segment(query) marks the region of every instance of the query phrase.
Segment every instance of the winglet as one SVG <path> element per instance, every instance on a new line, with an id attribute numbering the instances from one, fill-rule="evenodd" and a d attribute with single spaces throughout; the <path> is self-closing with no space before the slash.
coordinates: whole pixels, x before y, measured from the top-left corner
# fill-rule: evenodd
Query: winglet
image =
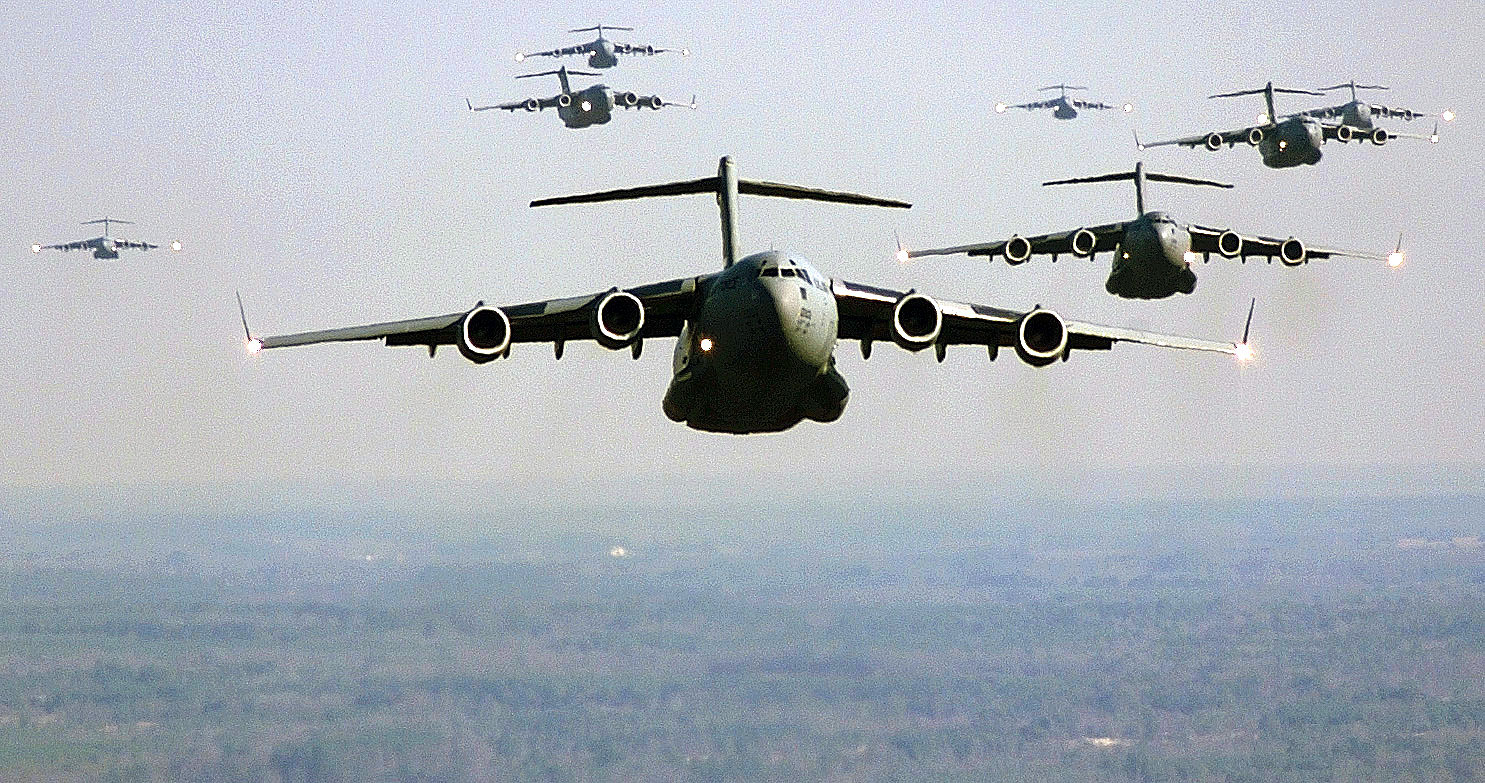
<path id="1" fill-rule="evenodd" d="M 1144 151 L 1145 147 L 1140 140 L 1136 128 L 1133 132 L 1135 142 L 1137 150 Z"/>
<path id="2" fill-rule="evenodd" d="M 247 350 L 249 354 L 257 354 L 262 350 L 263 346 L 262 341 L 252 336 L 245 314 L 245 309 L 239 290 L 236 295 L 239 306 L 240 317 L 244 330 Z"/>
<path id="3" fill-rule="evenodd" d="M 466 97 L 466 104 L 469 111 L 473 112 L 474 110 L 471 100 Z"/>
<path id="4" fill-rule="evenodd" d="M 906 264 L 910 257 L 908 251 L 901 241 L 899 232 L 894 229 L 894 237 L 896 241 L 896 250 L 895 257 L 900 264 Z"/>
<path id="5" fill-rule="evenodd" d="M 1250 308 L 1247 316 L 1241 341 L 1235 345 L 1235 349 L 1234 354 L 1239 361 L 1243 363 L 1251 361 L 1255 355 L 1253 350 L 1249 341 L 1250 335 L 1251 325 L 1256 304 L 1256 296 L 1250 302 Z"/>
<path id="6" fill-rule="evenodd" d="M 1432 143 L 1437 144 L 1439 141 L 1439 129 L 1438 122 L 1436 121 L 1432 132 L 1428 139 Z"/>

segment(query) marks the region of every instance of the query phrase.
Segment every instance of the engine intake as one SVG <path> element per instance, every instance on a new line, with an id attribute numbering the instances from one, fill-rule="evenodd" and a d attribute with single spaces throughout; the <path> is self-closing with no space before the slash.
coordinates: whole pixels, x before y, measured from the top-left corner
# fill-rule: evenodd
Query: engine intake
<path id="1" fill-rule="evenodd" d="M 461 321 L 459 351 L 467 359 L 478 364 L 490 362 L 506 354 L 511 344 L 511 325 L 508 317 L 501 309 L 480 305 L 468 312 Z"/>
<path id="2" fill-rule="evenodd" d="M 1348 143 L 1354 139 L 1355 135 L 1353 126 L 1342 124 L 1336 128 L 1336 136 L 1337 140 L 1343 143 Z"/>
<path id="3" fill-rule="evenodd" d="M 911 291 L 899 298 L 893 309 L 891 326 L 893 341 L 902 348 L 911 351 L 919 351 L 933 344 L 940 335 L 943 321 L 941 309 L 935 300 L 928 296 Z"/>
<path id="4" fill-rule="evenodd" d="M 1370 139 L 1373 144 L 1379 146 L 1384 145 L 1390 138 L 1389 134 L 1384 128 L 1378 127 L 1373 129 L 1370 135 Z"/>
<path id="5" fill-rule="evenodd" d="M 1214 132 L 1208 134 L 1204 140 L 1204 146 L 1211 151 L 1219 151 L 1224 141 L 1221 134 Z"/>
<path id="6" fill-rule="evenodd" d="M 639 339 L 645 323 L 646 312 L 643 302 L 632 293 L 615 290 L 602 295 L 590 310 L 589 326 L 593 337 L 602 347 L 612 350 L 630 347 Z"/>
<path id="7" fill-rule="evenodd" d="M 633 92 L 624 92 L 619 94 L 618 98 L 618 102 L 625 107 L 633 107 L 638 105 L 639 101 L 638 95 Z"/>
<path id="8" fill-rule="evenodd" d="M 651 96 L 646 103 L 650 108 L 656 110 L 663 108 L 665 102 L 658 96 Z"/>
<path id="9" fill-rule="evenodd" d="M 1302 242 L 1292 237 L 1279 244 L 1280 260 L 1287 266 L 1299 266 L 1307 261 L 1307 252 Z"/>
<path id="10" fill-rule="evenodd" d="M 1070 248 L 1073 255 L 1077 257 L 1089 257 L 1094 254 L 1097 243 L 1097 237 L 1093 232 L 1085 228 L 1079 228 L 1072 236 L 1070 242 Z"/>
<path id="11" fill-rule="evenodd" d="M 1217 248 L 1220 254 L 1228 258 L 1233 258 L 1239 256 L 1242 252 L 1244 243 L 1241 236 L 1234 231 L 1228 230 L 1218 235 L 1217 242 Z"/>
<path id="12" fill-rule="evenodd" d="M 524 101 L 523 106 L 526 111 L 531 112 L 537 111 L 540 107 L 540 102 L 536 98 L 531 98 Z"/>
<path id="13" fill-rule="evenodd" d="M 1032 253 L 1032 247 L 1028 240 L 1018 235 L 1014 235 L 1006 241 L 1003 251 L 1006 261 L 1011 265 L 1018 265 L 1027 261 Z"/>
<path id="14" fill-rule="evenodd" d="M 1254 127 L 1256 128 L 1250 128 L 1246 135 L 1246 142 L 1252 146 L 1258 146 L 1263 140 L 1265 135 L 1263 129 Z"/>
<path id="15" fill-rule="evenodd" d="M 1036 309 L 1021 317 L 1017 324 L 1015 348 L 1018 356 L 1029 365 L 1040 367 L 1048 365 L 1065 355 L 1068 342 L 1068 334 L 1064 323 L 1058 315 L 1050 310 Z"/>
<path id="16" fill-rule="evenodd" d="M 564 93 L 557 97 L 557 103 L 559 107 L 566 108 L 572 106 L 573 99 L 571 94 Z"/>

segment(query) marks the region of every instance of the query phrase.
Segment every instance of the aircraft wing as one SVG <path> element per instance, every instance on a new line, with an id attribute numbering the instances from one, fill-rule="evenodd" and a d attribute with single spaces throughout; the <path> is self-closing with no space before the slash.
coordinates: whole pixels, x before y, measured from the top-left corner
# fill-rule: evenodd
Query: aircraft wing
<path id="1" fill-rule="evenodd" d="M 1069 101 L 1075 108 L 1082 109 L 1104 110 L 1119 109 L 1122 107 L 1098 102 L 1094 102 L 1075 99 L 1070 98 Z"/>
<path id="2" fill-rule="evenodd" d="M 133 241 L 118 239 L 114 239 L 115 246 L 120 249 L 154 249 L 158 247 L 157 245 L 142 241 Z"/>
<path id="3" fill-rule="evenodd" d="M 1041 310 L 1019 311 L 947 300 L 935 300 L 942 315 L 941 331 L 937 343 L 948 345 L 977 345 L 1007 347 L 1016 345 L 1024 318 Z M 838 338 L 847 340 L 892 341 L 894 309 L 905 293 L 832 279 L 832 289 L 837 301 L 839 315 Z M 1132 342 L 1176 349 L 1214 352 L 1239 355 L 1239 344 L 1112 327 L 1075 321 L 1063 321 L 1067 335 L 1067 350 L 1109 350 L 1115 342 Z"/>
<path id="4" fill-rule="evenodd" d="M 1118 222 L 1101 225 L 1029 237 L 1019 237 L 993 242 L 932 249 L 904 251 L 907 259 L 933 255 L 951 255 L 960 254 L 991 257 L 1002 256 L 1017 263 L 1027 260 L 1032 255 L 1049 255 L 1054 256 L 1072 253 L 1073 236 L 1080 231 L 1086 230 L 1092 233 L 1095 241 L 1092 253 L 1112 251 L 1121 239 L 1127 222 Z M 1011 248 L 1011 253 L 1007 256 L 1007 247 L 1014 242 L 1018 244 L 1024 240 L 1025 246 Z M 1022 247 L 1029 247 L 1029 251 L 1020 256 Z"/>
<path id="5" fill-rule="evenodd" d="M 345 341 L 382 340 L 389 346 L 421 345 L 432 349 L 436 346 L 461 343 L 466 316 L 481 310 L 498 309 L 509 322 L 510 343 L 555 342 L 596 339 L 591 321 L 596 307 L 604 297 L 621 289 L 612 289 L 598 294 L 487 308 L 482 303 L 471 310 L 437 316 L 259 338 L 248 336 L 254 348 L 276 348 Z M 696 306 L 699 292 L 708 282 L 710 275 L 667 281 L 625 289 L 645 306 L 639 338 L 676 336 Z"/>
<path id="6" fill-rule="evenodd" d="M 1257 128 L 1262 129 L 1268 126 L 1250 126 L 1240 129 L 1211 133 L 1175 139 L 1152 142 L 1140 142 L 1138 146 L 1142 149 L 1153 147 L 1175 145 L 1193 147 L 1208 145 L 1211 138 L 1215 136 L 1220 140 L 1220 144 L 1225 144 L 1230 147 L 1240 142 L 1246 142 L 1251 131 Z"/>
<path id="7" fill-rule="evenodd" d="M 65 251 L 78 250 L 85 250 L 92 249 L 94 245 L 92 240 L 85 240 L 49 245 L 40 245 L 37 250 L 46 249 L 53 249 Z"/>
<path id="8" fill-rule="evenodd" d="M 534 98 L 492 105 L 474 106 L 466 99 L 467 105 L 470 111 L 478 112 L 496 109 L 514 111 L 523 109 L 534 110 L 552 108 L 558 105 L 556 96 L 548 98 Z"/>
<path id="9" fill-rule="evenodd" d="M 1056 100 L 1047 100 L 1045 101 L 1039 101 L 1021 104 L 1010 105 L 1006 105 L 1006 108 L 1015 108 L 1032 110 L 1052 107 L 1058 104 Z"/>
<path id="10" fill-rule="evenodd" d="M 1364 128 L 1340 124 L 1321 124 L 1323 138 L 1328 141 L 1340 139 L 1343 132 L 1349 135 L 1348 140 L 1365 140 L 1377 138 L 1374 134 L 1381 134 L 1382 143 L 1393 138 L 1406 138 L 1422 140 L 1437 143 L 1439 139 L 1437 123 L 1431 134 L 1423 134 L 1391 131 L 1378 127 Z M 1350 130 L 1343 131 L 1343 127 Z"/>
<path id="11" fill-rule="evenodd" d="M 1225 233 L 1238 237 L 1241 242 L 1238 252 L 1230 257 L 1247 259 L 1254 257 L 1285 258 L 1284 244 L 1298 240 L 1252 235 L 1243 235 L 1216 228 L 1192 225 L 1188 227 L 1191 238 L 1191 250 L 1196 253 L 1225 255 L 1219 246 L 1223 240 L 1219 238 Z M 1290 263 L 1301 263 L 1306 260 L 1345 257 L 1388 262 L 1394 265 L 1401 262 L 1401 248 L 1392 255 L 1322 247 L 1314 247 L 1301 243 L 1302 255 L 1296 262 L 1291 255 Z"/>
<path id="12" fill-rule="evenodd" d="M 674 52 L 685 54 L 689 54 L 689 49 L 684 49 L 664 48 L 647 45 L 638 45 L 615 42 L 614 47 L 615 53 L 638 55 L 651 55 Z"/>
<path id="13" fill-rule="evenodd" d="M 534 57 L 538 56 L 557 57 L 576 55 L 587 53 L 591 50 L 589 44 L 581 44 L 544 51 L 538 52 L 522 53 L 520 58 Z"/>

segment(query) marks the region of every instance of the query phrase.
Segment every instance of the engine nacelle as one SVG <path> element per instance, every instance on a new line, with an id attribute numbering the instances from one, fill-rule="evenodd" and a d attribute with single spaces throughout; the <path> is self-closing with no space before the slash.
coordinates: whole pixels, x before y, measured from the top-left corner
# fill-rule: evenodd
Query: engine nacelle
<path id="1" fill-rule="evenodd" d="M 910 291 L 899 299 L 894 306 L 892 313 L 891 330 L 893 341 L 899 346 L 910 351 L 920 351 L 936 342 L 941 332 L 943 320 L 941 309 L 935 300 L 928 296 Z"/>
<path id="2" fill-rule="evenodd" d="M 1036 309 L 1021 317 L 1017 323 L 1015 348 L 1018 356 L 1029 365 L 1040 367 L 1048 365 L 1063 357 L 1067 351 L 1068 335 L 1065 325 L 1060 316 L 1050 310 Z"/>
<path id="3" fill-rule="evenodd" d="M 1373 144 L 1379 146 L 1384 145 L 1390 138 L 1389 134 L 1384 128 L 1378 127 L 1373 129 L 1370 135 L 1370 139 Z"/>
<path id="4" fill-rule="evenodd" d="M 572 105 L 573 99 L 571 94 L 563 93 L 557 97 L 557 103 L 559 107 L 564 108 L 570 107 Z"/>
<path id="5" fill-rule="evenodd" d="M 646 103 L 650 108 L 656 110 L 663 108 L 665 102 L 658 96 L 651 96 Z"/>
<path id="6" fill-rule="evenodd" d="M 1337 140 L 1343 143 L 1349 143 L 1354 139 L 1355 135 L 1353 127 L 1346 124 L 1342 124 L 1336 128 L 1336 136 Z"/>
<path id="7" fill-rule="evenodd" d="M 531 98 L 524 101 L 523 106 L 526 111 L 531 112 L 537 111 L 540 107 L 539 99 Z"/>
<path id="8" fill-rule="evenodd" d="M 617 102 L 621 105 L 627 107 L 633 107 L 638 105 L 639 101 L 639 96 L 633 92 L 622 92 L 617 97 Z"/>
<path id="9" fill-rule="evenodd" d="M 1032 247 L 1028 240 L 1018 235 L 1013 235 L 1005 244 L 1003 251 L 1006 261 L 1011 265 L 1018 265 L 1027 261 L 1032 253 Z"/>
<path id="10" fill-rule="evenodd" d="M 1097 243 L 1097 237 L 1093 232 L 1085 228 L 1081 228 L 1072 235 L 1070 242 L 1070 248 L 1073 256 L 1085 258 L 1094 255 Z"/>
<path id="11" fill-rule="evenodd" d="M 1243 248 L 1243 241 L 1241 236 L 1234 231 L 1228 230 L 1220 233 L 1216 241 L 1218 252 L 1226 258 L 1233 258 L 1241 255 Z"/>
<path id="12" fill-rule="evenodd" d="M 477 364 L 490 362 L 506 354 L 511 344 L 511 325 L 508 317 L 501 309 L 480 305 L 468 312 L 460 322 L 460 339 L 457 348 L 465 358 Z"/>
<path id="13" fill-rule="evenodd" d="M 1292 237 L 1279 244 L 1280 259 L 1286 266 L 1298 266 L 1304 264 L 1307 259 L 1307 251 L 1302 242 Z"/>
<path id="14" fill-rule="evenodd" d="M 1257 146 L 1264 140 L 1264 129 L 1255 127 L 1249 129 L 1246 135 L 1246 142 L 1252 146 Z"/>
<path id="15" fill-rule="evenodd" d="M 590 311 L 589 323 L 592 336 L 603 347 L 612 350 L 630 347 L 639 339 L 645 323 L 646 312 L 643 302 L 632 293 L 614 290 L 600 296 Z"/>
<path id="16" fill-rule="evenodd" d="M 1211 151 L 1217 151 L 1221 149 L 1223 142 L 1221 134 L 1214 132 L 1208 134 L 1204 140 L 1204 146 Z"/>
<path id="17" fill-rule="evenodd" d="M 644 45 L 644 54 L 649 55 L 655 55 L 655 49 L 653 45 Z"/>

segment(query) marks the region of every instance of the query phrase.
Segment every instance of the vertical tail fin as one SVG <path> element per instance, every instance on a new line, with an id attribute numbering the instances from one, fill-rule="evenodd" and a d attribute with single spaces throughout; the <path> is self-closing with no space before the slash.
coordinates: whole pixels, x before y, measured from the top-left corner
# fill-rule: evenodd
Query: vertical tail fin
<path id="1" fill-rule="evenodd" d="M 731 266 L 736 261 L 739 238 L 737 219 L 738 183 L 734 164 L 730 156 L 723 156 L 719 164 L 718 175 L 718 191 L 717 196 L 721 221 L 723 262 L 724 268 Z"/>

